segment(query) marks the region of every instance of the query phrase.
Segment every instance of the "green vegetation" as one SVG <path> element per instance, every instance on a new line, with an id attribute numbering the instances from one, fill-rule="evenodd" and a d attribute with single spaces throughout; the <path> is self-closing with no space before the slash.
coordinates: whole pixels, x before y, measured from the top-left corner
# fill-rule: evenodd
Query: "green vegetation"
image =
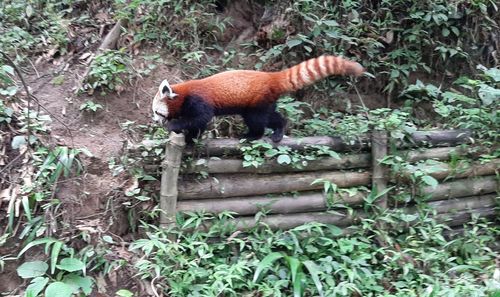
<path id="1" fill-rule="evenodd" d="M 90 100 L 89 100 L 87 101 L 86 101 L 82 104 L 81 104 L 79 109 L 82 111 L 87 112 L 95 113 L 96 112 L 100 109 L 103 109 L 103 106 Z"/>
<path id="2" fill-rule="evenodd" d="M 432 213 L 418 189 L 440 183 L 430 175 L 439 168 L 436 162 L 407 163 L 393 146 L 416 130 L 429 128 L 472 129 L 476 143 L 487 150 L 479 153 L 483 163 L 500 156 L 498 145 L 500 90 L 500 73 L 498 66 L 499 6 L 492 0 L 456 1 L 346 0 L 253 1 L 242 9 L 246 21 L 261 31 L 240 40 L 239 20 L 220 12 L 234 1 L 131 0 L 86 1 L 80 0 L 0 0 L 0 195 L 0 221 L 3 225 L 0 238 L 0 273 L 18 260 L 17 274 L 26 281 L 20 286 L 27 296 L 90 296 L 105 276 L 116 277 L 116 271 L 148 280 L 154 290 L 169 296 L 500 296 L 498 257 L 499 224 L 473 219 L 460 234 L 431 218 Z M 353 142 L 376 128 L 390 131 L 391 153 L 383 161 L 396 181 L 409 171 L 410 187 L 392 187 L 387 190 L 397 202 L 416 202 L 415 213 L 379 211 L 347 230 L 335 226 L 312 223 L 284 231 L 273 231 L 262 223 L 242 234 L 231 223 L 232 214 L 189 214 L 177 217 L 177 224 L 168 230 L 157 229 L 157 189 L 148 182 L 157 178 L 146 173 L 145 159 L 159 163 L 164 156 L 163 146 L 168 134 L 163 128 L 126 122 L 120 126 L 128 138 L 150 141 L 139 156 L 123 155 L 108 162 L 112 175 L 131 174 L 134 184 L 101 197 L 107 206 L 102 218 L 116 218 L 116 205 L 126 210 L 129 234 L 121 239 L 103 226 L 81 226 L 61 220 L 66 206 L 59 190 L 63 182 L 84 178 L 83 158 L 92 156 L 87 150 L 53 141 L 49 124 L 56 119 L 45 113 L 34 98 L 28 98 L 17 72 L 3 54 L 14 61 L 23 74 L 34 80 L 39 60 L 55 68 L 52 85 L 70 85 L 72 76 L 65 74 L 65 66 L 88 68 L 87 76 L 74 88 L 87 93 L 74 109 L 92 115 L 104 107 L 95 94 L 126 93 L 129 83 L 148 74 L 159 65 L 178 70 L 182 79 L 203 77 L 228 69 L 277 70 L 325 53 L 345 56 L 360 62 L 371 73 L 355 82 L 344 78 L 328 78 L 303 92 L 279 99 L 278 108 L 288 118 L 288 136 L 333 135 Z M 285 146 L 273 147 L 261 141 L 244 142 L 241 151 L 244 167 L 258 167 L 271 160 L 297 169 L 323 157 L 339 158 L 341 154 L 319 145 L 300 152 Z M 328 180 L 315 180 L 323 185 L 331 212 L 356 213 L 336 199 L 341 192 L 367 192 L 362 208 L 371 210 L 382 193 L 362 187 L 343 189 Z M 97 51 L 102 35 L 119 19 L 126 20 L 118 50 Z M 236 119 L 216 119 L 211 136 L 230 136 L 244 132 Z M 137 292 L 131 285 L 116 285 L 116 296 L 135 296 Z M 470 160 L 455 155 L 448 164 L 454 168 Z M 207 172 L 199 172 L 199 178 L 210 178 Z M 254 219 L 259 220 L 267 214 L 259 212 Z M 25 256 L 36 252 L 36 259 Z"/>
<path id="3" fill-rule="evenodd" d="M 334 226 L 311 223 L 286 231 L 272 231 L 263 225 L 243 233 L 236 232 L 229 222 L 231 214 L 222 214 L 217 217 L 206 215 L 193 215 L 178 219 L 178 227 L 170 230 L 160 230 L 156 227 L 144 225 L 147 237 L 134 242 L 130 249 L 146 256 L 134 265 L 141 276 L 153 279 L 163 291 L 171 296 L 277 296 L 493 296 L 498 293 L 498 282 L 493 279 L 495 253 L 491 246 L 499 234 L 499 228 L 476 220 L 468 225 L 463 234 L 449 233 L 447 227 L 428 218 L 428 212 L 423 210 L 421 214 L 411 215 L 400 212 L 386 213 L 379 217 L 364 220 L 346 236 L 342 235 L 344 231 Z M 378 219 L 388 224 L 387 228 L 379 229 L 375 223 Z M 178 237 L 175 243 L 168 238 L 173 234 Z M 198 227 L 202 229 L 192 232 L 186 230 Z M 386 240 L 388 245 L 380 247 L 380 242 Z M 208 229 L 201 227 L 209 225 Z"/>
<path id="4" fill-rule="evenodd" d="M 102 95 L 106 95 L 106 91 L 119 91 L 124 89 L 124 82 L 122 77 L 130 73 L 129 67 L 131 62 L 128 56 L 122 51 L 117 51 L 109 50 L 96 56 L 91 65 L 89 73 L 82 88 L 91 95 L 96 89 L 100 89 Z"/>

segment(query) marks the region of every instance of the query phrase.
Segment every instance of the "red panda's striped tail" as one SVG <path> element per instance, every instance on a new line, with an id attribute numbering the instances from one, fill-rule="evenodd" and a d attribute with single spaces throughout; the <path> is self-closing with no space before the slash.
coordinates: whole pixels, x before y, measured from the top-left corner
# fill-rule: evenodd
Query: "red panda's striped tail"
<path id="1" fill-rule="evenodd" d="M 287 92 L 296 91 L 314 83 L 317 81 L 332 75 L 336 75 L 347 76 L 345 75 L 360 76 L 366 71 L 360 64 L 340 57 L 332 56 L 319 56 L 321 57 L 311 59 L 303 62 L 297 65 L 282 71 L 279 73 L 282 77 L 283 86 Z"/>

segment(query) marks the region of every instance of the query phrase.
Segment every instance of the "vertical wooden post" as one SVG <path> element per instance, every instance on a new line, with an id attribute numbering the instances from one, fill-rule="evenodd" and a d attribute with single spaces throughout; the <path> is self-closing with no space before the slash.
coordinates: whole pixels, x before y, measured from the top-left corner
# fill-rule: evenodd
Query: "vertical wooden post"
<path id="1" fill-rule="evenodd" d="M 165 158 L 162 165 L 161 185 L 160 194 L 160 208 L 162 211 L 160 214 L 160 227 L 164 228 L 175 221 L 175 217 L 178 192 L 177 184 L 180 166 L 181 165 L 182 153 L 185 146 L 185 140 L 184 135 L 171 132 L 170 135 L 169 141 L 166 146 Z"/>
<path id="2" fill-rule="evenodd" d="M 386 169 L 384 165 L 379 162 L 387 155 L 387 147 L 388 137 L 386 131 L 380 131 L 374 129 L 371 136 L 372 169 L 373 170 L 372 181 L 372 188 L 377 189 L 377 193 L 380 193 L 386 190 L 387 186 L 387 180 Z M 384 209 L 388 207 L 387 194 L 385 194 L 378 198 L 378 202 L 376 203 L 380 208 Z"/>

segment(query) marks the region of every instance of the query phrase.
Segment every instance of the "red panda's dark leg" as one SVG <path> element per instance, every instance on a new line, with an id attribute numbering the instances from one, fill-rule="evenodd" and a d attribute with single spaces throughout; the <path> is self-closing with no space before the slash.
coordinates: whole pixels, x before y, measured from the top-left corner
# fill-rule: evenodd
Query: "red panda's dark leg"
<path id="1" fill-rule="evenodd" d="M 273 134 L 271 136 L 271 140 L 274 142 L 280 142 L 282 139 L 284 135 L 284 131 L 286 124 L 286 120 L 280 113 L 275 110 L 276 106 L 274 103 L 272 110 L 269 114 L 269 117 L 267 127 L 271 128 L 273 130 Z"/>
<path id="2" fill-rule="evenodd" d="M 168 122 L 168 129 L 177 133 L 187 130 L 186 137 L 186 142 L 191 143 L 193 142 L 193 138 L 196 138 L 204 132 L 208 124 L 214 115 L 214 108 L 198 96 L 187 96 L 185 99 L 177 118 Z"/>
<path id="3" fill-rule="evenodd" d="M 266 127 L 268 123 L 270 109 L 269 106 L 262 106 L 264 107 L 251 108 L 246 110 L 242 115 L 243 118 L 248 128 L 248 132 L 242 137 L 250 140 L 255 140 L 261 138 L 263 135 Z"/>

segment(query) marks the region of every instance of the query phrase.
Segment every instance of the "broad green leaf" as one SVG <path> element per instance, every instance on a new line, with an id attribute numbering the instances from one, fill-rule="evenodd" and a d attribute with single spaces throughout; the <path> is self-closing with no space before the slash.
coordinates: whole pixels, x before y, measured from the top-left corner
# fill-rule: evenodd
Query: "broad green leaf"
<path id="1" fill-rule="evenodd" d="M 301 265 L 300 261 L 296 258 L 295 257 L 285 256 L 285 258 L 289 266 L 289 268 L 291 271 L 292 277 L 292 281 L 296 279 L 297 273 L 298 273 L 301 266 Z"/>
<path id="2" fill-rule="evenodd" d="M 334 225 L 327 225 L 327 227 L 332 235 L 335 236 L 339 236 L 343 234 L 343 230 L 340 228 Z"/>
<path id="3" fill-rule="evenodd" d="M 80 289 L 87 295 L 89 295 L 92 291 L 93 283 L 93 279 L 87 276 L 84 277 L 82 276 L 71 273 L 64 277 L 63 282 L 73 287 L 74 291 L 72 292 L 76 293 Z"/>
<path id="4" fill-rule="evenodd" d="M 69 285 L 62 282 L 55 282 L 48 285 L 45 291 L 45 296 L 48 297 L 71 297 L 73 294 L 73 287 Z"/>
<path id="5" fill-rule="evenodd" d="M 291 163 L 291 159 L 289 155 L 281 154 L 283 155 L 278 156 L 277 160 L 278 164 L 289 164 Z"/>
<path id="6" fill-rule="evenodd" d="M 287 46 L 290 48 L 292 48 L 303 43 L 304 42 L 300 39 L 294 38 L 295 39 L 291 39 L 287 41 Z"/>
<path id="7" fill-rule="evenodd" d="M 284 257 L 284 255 L 278 252 L 273 252 L 265 257 L 258 265 L 253 278 L 253 282 L 256 282 L 260 275 L 264 270 L 268 268 L 277 260 Z"/>
<path id="8" fill-rule="evenodd" d="M 12 149 L 19 149 L 22 145 L 26 145 L 27 141 L 26 142 L 26 137 L 23 135 L 16 135 L 12 140 L 11 145 Z"/>
<path id="9" fill-rule="evenodd" d="M 314 283 L 315 283 L 317 289 L 320 296 L 323 296 L 322 285 L 322 284 L 319 278 L 319 273 L 320 271 L 318 267 L 314 262 L 310 260 L 307 260 L 303 262 L 303 264 L 308 270 Z"/>
<path id="10" fill-rule="evenodd" d="M 30 221 L 32 220 L 31 211 L 29 203 L 29 198 L 27 196 L 23 196 L 22 199 L 22 203 L 25 214 L 29 222 Z"/>
<path id="11" fill-rule="evenodd" d="M 293 296 L 296 297 L 301 297 L 303 294 L 304 289 L 302 285 L 303 275 L 302 271 L 299 271 L 296 276 L 292 283 L 293 283 Z"/>
<path id="12" fill-rule="evenodd" d="M 2 65 L 2 70 L 12 75 L 14 75 L 14 68 L 8 65 Z"/>
<path id="13" fill-rule="evenodd" d="M 51 274 L 54 274 L 59 254 L 63 245 L 64 244 L 60 241 L 58 241 L 54 243 L 54 244 L 51 251 L 51 258 L 50 262 L 51 266 Z"/>
<path id="14" fill-rule="evenodd" d="M 500 82 L 500 69 L 496 68 L 489 68 L 489 69 L 481 65 L 477 67 L 477 68 L 483 71 L 485 74 L 496 82 Z"/>
<path id="15" fill-rule="evenodd" d="M 39 295 L 43 290 L 49 281 L 49 278 L 45 277 L 37 277 L 32 280 L 30 284 L 26 289 L 25 296 L 28 297 L 35 297 Z"/>
<path id="16" fill-rule="evenodd" d="M 133 297 L 133 293 L 128 290 L 124 289 L 120 289 L 122 290 L 117 291 L 115 294 L 120 297 Z"/>
<path id="17" fill-rule="evenodd" d="M 47 272 L 48 268 L 48 264 L 42 261 L 33 261 L 31 262 L 26 262 L 17 268 L 17 274 L 22 278 L 32 278 L 42 276 Z"/>
<path id="18" fill-rule="evenodd" d="M 487 106 L 490 105 L 495 102 L 500 100 L 500 89 L 498 89 L 491 87 L 487 85 L 481 85 L 479 91 L 478 89 L 478 94 L 483 104 Z"/>
<path id="19" fill-rule="evenodd" d="M 61 260 L 59 265 L 57 265 L 57 269 L 64 270 L 70 272 L 79 271 L 83 271 L 85 268 L 85 264 L 81 261 L 77 259 L 73 258 L 65 258 Z"/>
<path id="20" fill-rule="evenodd" d="M 426 184 L 432 187 L 432 188 L 436 188 L 438 185 L 439 184 L 437 180 L 433 177 L 429 175 L 425 175 L 422 177 L 422 181 Z"/>

